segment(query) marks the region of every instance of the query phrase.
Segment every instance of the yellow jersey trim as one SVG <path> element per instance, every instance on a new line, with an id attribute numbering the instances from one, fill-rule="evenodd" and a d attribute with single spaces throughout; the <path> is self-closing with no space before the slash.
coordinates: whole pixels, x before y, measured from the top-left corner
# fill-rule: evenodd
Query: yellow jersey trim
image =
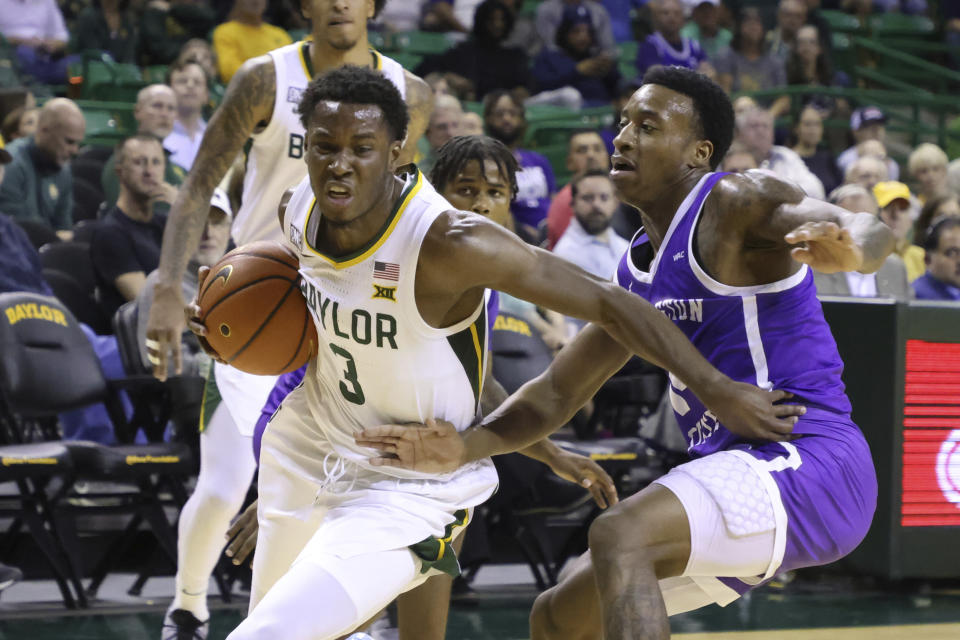
<path id="1" fill-rule="evenodd" d="M 423 174 L 417 170 L 415 182 L 407 190 L 406 194 L 401 194 L 399 204 L 390 215 L 385 224 L 370 243 L 356 252 L 338 259 L 330 257 L 322 253 L 312 246 L 307 235 L 310 219 L 316 208 L 316 195 L 312 198 L 303 229 L 305 237 L 304 244 L 313 254 L 321 258 L 338 270 L 347 268 L 357 265 L 371 256 L 383 245 L 393 232 L 406 208 L 423 186 Z"/>

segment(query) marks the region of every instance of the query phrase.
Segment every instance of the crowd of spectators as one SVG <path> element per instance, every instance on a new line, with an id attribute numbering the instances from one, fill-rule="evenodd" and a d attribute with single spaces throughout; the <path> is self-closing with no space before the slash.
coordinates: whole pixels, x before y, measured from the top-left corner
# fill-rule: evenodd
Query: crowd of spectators
<path id="1" fill-rule="evenodd" d="M 722 163 L 723 171 L 767 171 L 797 184 L 806 194 L 850 210 L 873 212 L 896 233 L 897 249 L 877 274 L 816 275 L 821 294 L 960 300 L 960 162 L 931 141 L 912 147 L 889 129 L 889 108 L 823 95 L 823 87 L 852 87 L 853 79 L 838 68 L 832 30 L 823 10 L 846 11 L 865 25 L 876 12 L 897 11 L 934 17 L 946 42 L 960 44 L 960 12 L 950 3 L 929 6 L 923 1 L 783 0 L 764 4 L 706 0 L 391 0 L 372 27 L 387 37 L 404 31 L 442 32 L 451 48 L 408 65 L 435 89 L 435 107 L 420 147 L 418 165 L 429 175 L 439 148 L 456 136 L 485 134 L 505 144 L 518 162 L 516 193 L 508 215 L 497 209 L 498 222 L 530 242 L 556 252 L 598 276 L 607 277 L 640 224 L 638 212 L 618 202 L 606 174 L 622 107 L 653 65 L 681 65 L 703 72 L 736 98 L 736 137 Z M 0 242 L 11 243 L 2 280 L 8 291 L 19 280 L 25 290 L 47 291 L 21 233 L 1 230 L 23 227 L 35 248 L 46 242 L 86 242 L 96 283 L 90 296 L 107 318 L 127 301 L 149 298 L 150 273 L 156 268 L 166 215 L 194 161 L 206 124 L 226 86 L 244 61 L 302 38 L 306 27 L 295 0 L 81 0 L 77 2 L 0 0 L 0 26 L 5 54 L 21 86 L 0 87 L 0 223 Z M 71 99 L 71 66 L 90 54 L 145 68 L 161 65 L 163 82 L 143 86 L 132 105 L 136 133 L 112 148 L 84 145 L 86 123 L 83 108 Z M 603 125 L 568 129 L 549 154 L 529 135 L 531 111 L 544 106 L 597 109 L 613 116 Z M 552 347 L 559 347 L 579 328 L 576 322 L 525 307 L 521 313 Z M 225 249 L 231 211 L 229 198 L 220 190 L 221 205 L 212 210 L 206 253 L 196 263 L 210 263 Z"/>

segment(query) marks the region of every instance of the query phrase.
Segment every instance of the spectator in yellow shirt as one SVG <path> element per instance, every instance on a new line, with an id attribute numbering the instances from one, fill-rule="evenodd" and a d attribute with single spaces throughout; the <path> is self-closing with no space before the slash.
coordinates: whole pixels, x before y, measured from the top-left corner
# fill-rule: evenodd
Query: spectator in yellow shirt
<path id="1" fill-rule="evenodd" d="M 236 0 L 231 11 L 230 20 L 218 26 L 213 32 L 213 45 L 218 61 L 219 74 L 224 84 L 228 83 L 239 68 L 246 60 L 262 55 L 272 50 L 291 43 L 291 37 L 282 29 L 263 22 L 263 17 L 267 4 L 266 0 Z"/>

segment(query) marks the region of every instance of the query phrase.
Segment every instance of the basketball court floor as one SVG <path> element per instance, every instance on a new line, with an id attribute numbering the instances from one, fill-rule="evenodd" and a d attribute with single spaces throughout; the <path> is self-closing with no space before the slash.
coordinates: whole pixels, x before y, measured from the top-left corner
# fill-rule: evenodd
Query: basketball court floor
<path id="1" fill-rule="evenodd" d="M 766 587 L 724 608 L 714 606 L 672 618 L 674 637 L 682 640 L 960 640 L 960 580 L 951 583 L 883 585 L 867 580 L 828 575 L 801 575 L 781 588 Z M 157 640 L 164 609 L 172 591 L 172 579 L 152 579 L 141 598 L 132 598 L 123 593 L 135 577 L 127 575 L 113 575 L 101 590 L 101 599 L 90 612 L 67 612 L 56 602 L 57 592 L 51 583 L 28 583 L 13 586 L 0 600 L 0 640 Z M 447 637 L 451 640 L 525 640 L 529 638 L 527 615 L 536 592 L 531 584 L 513 578 L 506 567 L 480 581 L 472 593 L 456 597 L 451 613 Z M 211 598 L 213 618 L 209 640 L 222 640 L 240 622 L 247 607 L 241 601 L 227 606 Z M 397 637 L 389 632 L 374 635 L 379 640 L 391 640 Z M 496 584 L 497 576 L 506 576 L 505 584 Z M 522 575 L 524 566 L 511 570 Z"/>

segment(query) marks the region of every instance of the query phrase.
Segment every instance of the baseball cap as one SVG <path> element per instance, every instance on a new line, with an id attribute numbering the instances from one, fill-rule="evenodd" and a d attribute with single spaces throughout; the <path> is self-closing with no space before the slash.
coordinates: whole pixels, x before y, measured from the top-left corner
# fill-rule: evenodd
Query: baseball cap
<path id="1" fill-rule="evenodd" d="M 855 131 L 866 125 L 877 123 L 885 124 L 887 119 L 883 111 L 877 107 L 873 106 L 869 106 L 860 108 L 854 111 L 851 117 L 850 123 L 851 129 Z"/>
<path id="2" fill-rule="evenodd" d="M 224 212 L 228 217 L 232 219 L 233 213 L 229 198 L 227 194 L 223 189 L 218 187 L 214 191 L 209 206 L 217 208 Z"/>
<path id="3" fill-rule="evenodd" d="M 0 138 L 0 164 L 6 164 L 12 162 L 12 155 L 5 149 L 5 145 L 1 136 Z"/>
<path id="4" fill-rule="evenodd" d="M 899 199 L 903 199 L 909 202 L 911 197 L 910 191 L 906 184 L 896 181 L 878 182 L 873 188 L 873 192 L 878 204 L 881 208 L 885 207 L 895 200 Z"/>
<path id="5" fill-rule="evenodd" d="M 578 4 L 574 5 L 569 5 L 565 7 L 562 16 L 562 21 L 574 24 L 592 24 L 591 17 L 589 10 L 583 4 Z"/>

